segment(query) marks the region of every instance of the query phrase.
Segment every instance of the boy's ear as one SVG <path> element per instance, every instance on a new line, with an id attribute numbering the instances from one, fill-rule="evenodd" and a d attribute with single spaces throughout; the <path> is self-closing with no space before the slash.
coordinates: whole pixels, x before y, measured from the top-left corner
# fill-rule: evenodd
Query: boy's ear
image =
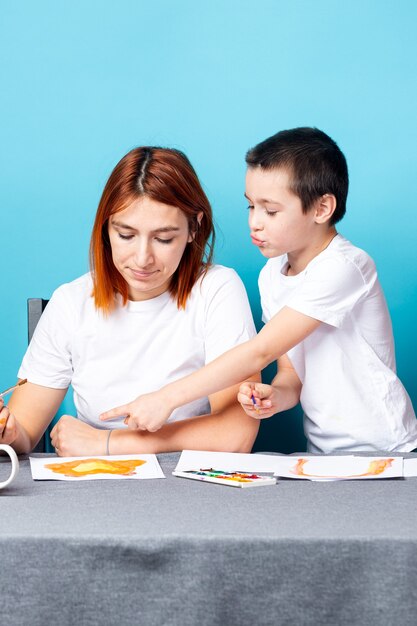
<path id="1" fill-rule="evenodd" d="M 323 224 L 329 221 L 333 214 L 336 209 L 337 203 L 335 196 L 332 194 L 325 194 L 318 199 L 315 210 L 315 219 L 316 223 Z"/>

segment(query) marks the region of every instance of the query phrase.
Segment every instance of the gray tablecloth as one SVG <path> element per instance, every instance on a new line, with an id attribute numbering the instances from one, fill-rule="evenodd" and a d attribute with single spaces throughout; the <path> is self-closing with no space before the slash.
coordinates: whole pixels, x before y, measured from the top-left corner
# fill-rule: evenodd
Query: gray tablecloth
<path id="1" fill-rule="evenodd" d="M 167 479 L 143 481 L 35 482 L 31 478 L 28 460 L 22 460 L 20 475 L 10 487 L 0 492 L 0 624 L 40 626 L 66 624 L 113 625 L 118 624 L 199 626 L 280 625 L 415 625 L 417 621 L 417 478 L 359 482 L 312 482 L 281 480 L 277 485 L 244 490 L 171 477 L 178 454 L 158 455 Z M 6 476 L 6 460 L 0 459 L 0 481 Z"/>

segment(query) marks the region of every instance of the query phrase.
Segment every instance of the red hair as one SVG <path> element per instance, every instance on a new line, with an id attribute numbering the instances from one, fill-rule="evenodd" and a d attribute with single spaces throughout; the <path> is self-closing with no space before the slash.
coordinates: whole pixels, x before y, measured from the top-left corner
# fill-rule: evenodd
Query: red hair
<path id="1" fill-rule="evenodd" d="M 90 263 L 93 280 L 93 295 L 96 307 L 108 315 L 116 306 L 116 295 L 121 294 L 124 306 L 128 300 L 128 284 L 114 266 L 108 231 L 108 223 L 110 216 L 124 209 L 137 199 L 144 196 L 159 202 L 179 208 L 187 216 L 190 232 L 194 233 L 194 238 L 186 247 L 178 267 L 171 279 L 169 290 L 177 302 L 178 308 L 185 308 L 188 297 L 198 277 L 207 271 L 212 261 L 214 238 L 214 232 L 211 206 L 202 188 L 196 173 L 188 159 L 180 150 L 154 147 L 141 147 L 132 150 L 121 159 L 112 172 L 105 186 L 97 211 L 90 244 Z M 202 213 L 202 218 L 199 223 L 196 217 Z"/>

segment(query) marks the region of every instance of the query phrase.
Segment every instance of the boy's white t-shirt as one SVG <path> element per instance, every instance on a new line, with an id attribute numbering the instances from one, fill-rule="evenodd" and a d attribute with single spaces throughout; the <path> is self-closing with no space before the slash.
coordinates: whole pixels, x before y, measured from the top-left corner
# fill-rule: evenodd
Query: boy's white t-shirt
<path id="1" fill-rule="evenodd" d="M 287 277 L 288 263 L 287 255 L 269 259 L 260 274 L 259 283 L 264 322 L 268 322 L 284 305 L 323 322 L 311 335 L 287 353 L 302 384 L 300 401 L 304 412 L 304 425 L 310 452 L 329 453 L 333 451 L 364 450 L 408 451 L 417 447 L 417 422 L 409 396 L 396 374 L 395 354 L 391 320 L 373 260 L 362 250 L 354 246 L 341 235 L 337 235 L 326 249 L 313 259 L 301 273 Z"/>
<path id="2" fill-rule="evenodd" d="M 253 337 L 256 333 L 246 292 L 242 282 L 234 270 L 217 265 L 211 267 L 205 276 L 196 282 L 188 299 L 185 310 L 177 308 L 176 302 L 167 292 L 153 299 L 142 301 L 129 301 L 125 307 L 121 305 L 107 317 L 96 310 L 92 296 L 92 282 L 90 273 L 60 287 L 55 291 L 38 324 L 18 374 L 33 383 L 52 388 L 66 388 L 72 384 L 77 415 L 83 421 L 97 428 L 123 428 L 123 418 L 103 423 L 98 418 L 102 412 L 129 402 L 139 395 L 153 391 L 200 368 L 227 350 Z M 203 398 L 177 409 L 172 413 L 169 422 L 210 412 L 209 398 Z"/>

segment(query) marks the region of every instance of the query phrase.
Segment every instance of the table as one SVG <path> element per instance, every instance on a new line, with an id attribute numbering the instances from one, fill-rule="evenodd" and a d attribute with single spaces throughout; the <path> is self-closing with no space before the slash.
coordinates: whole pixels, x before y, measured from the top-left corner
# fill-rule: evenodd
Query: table
<path id="1" fill-rule="evenodd" d="M 142 481 L 36 482 L 31 479 L 28 459 L 22 458 L 20 474 L 10 487 L 0 492 L 1 624 L 39 626 L 66 624 L 113 625 L 117 624 L 201 626 L 278 625 L 414 625 L 417 620 L 417 478 L 354 482 L 312 482 L 282 480 L 275 486 L 239 489 L 171 477 L 179 454 L 157 455 L 167 479 Z M 7 475 L 6 459 L 0 459 L 0 481 Z"/>

